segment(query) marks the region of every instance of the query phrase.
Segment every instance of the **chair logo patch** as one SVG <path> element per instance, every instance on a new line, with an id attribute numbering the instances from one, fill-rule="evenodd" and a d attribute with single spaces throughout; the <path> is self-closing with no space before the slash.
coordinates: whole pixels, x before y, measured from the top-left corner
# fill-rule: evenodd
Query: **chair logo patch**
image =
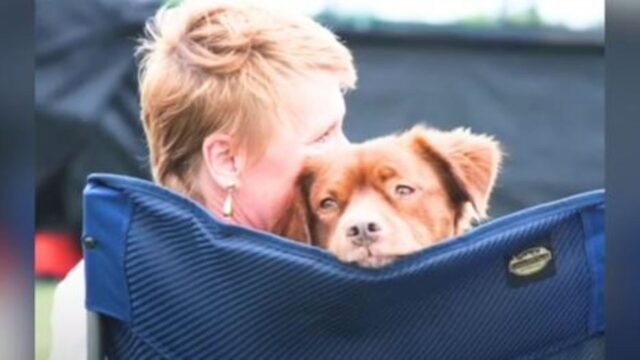
<path id="1" fill-rule="evenodd" d="M 521 250 L 505 258 L 505 261 L 508 273 L 507 279 L 509 287 L 518 287 L 533 282 L 547 278 L 555 274 L 555 268 L 553 252 L 551 246 L 550 241 L 545 241 L 544 243 Z"/>
<path id="2" fill-rule="evenodd" d="M 518 276 L 528 276 L 539 272 L 545 268 L 552 259 L 552 253 L 544 247 L 540 246 L 537 247 L 529 248 L 513 256 L 509 263 L 509 272 Z"/>

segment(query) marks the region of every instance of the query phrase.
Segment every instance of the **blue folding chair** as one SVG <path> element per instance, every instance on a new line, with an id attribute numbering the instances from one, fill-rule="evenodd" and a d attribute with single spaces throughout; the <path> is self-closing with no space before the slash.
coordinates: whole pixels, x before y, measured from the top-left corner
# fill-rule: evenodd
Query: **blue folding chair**
<path id="1" fill-rule="evenodd" d="M 90 358 L 257 359 L 604 359 L 603 280 L 604 252 L 604 190 L 593 191 L 528 209 L 482 224 L 463 236 L 432 247 L 380 269 L 366 269 L 342 263 L 325 251 L 270 234 L 220 222 L 195 202 L 149 182 L 120 176 L 92 175 L 85 190 L 84 237 L 87 290 L 86 305 L 90 312 L 89 345 Z"/>

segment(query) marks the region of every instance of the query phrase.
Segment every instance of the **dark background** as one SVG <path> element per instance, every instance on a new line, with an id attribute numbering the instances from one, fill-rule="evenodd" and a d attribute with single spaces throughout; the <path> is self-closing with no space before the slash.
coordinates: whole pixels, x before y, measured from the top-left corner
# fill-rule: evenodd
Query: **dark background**
<path id="1" fill-rule="evenodd" d="M 461 126 L 493 135 L 501 142 L 508 156 L 494 194 L 491 215 L 498 216 L 529 206 L 604 186 L 604 50 L 602 37 L 586 37 L 560 32 L 487 31 L 476 33 L 455 28 L 401 27 L 375 28 L 363 31 L 324 19 L 343 39 L 353 52 L 359 77 L 358 89 L 347 95 L 346 133 L 351 140 L 358 141 L 407 128 L 420 121 L 446 130 Z M 147 157 L 139 116 L 136 84 L 135 39 L 141 35 L 144 22 L 159 5 L 152 1 L 82 1 L 60 0 L 55 2 L 40 1 L 36 10 L 37 227 L 42 228 L 78 228 L 81 220 L 81 193 L 87 175 L 92 172 L 112 172 L 148 178 Z"/>
<path id="2" fill-rule="evenodd" d="M 532 205 L 604 186 L 604 49 L 598 44 L 559 44 L 541 41 L 511 40 L 497 37 L 490 39 L 426 38 L 399 39 L 392 37 L 355 36 L 351 40 L 347 34 L 346 39 L 355 56 L 359 78 L 358 89 L 347 97 L 346 133 L 355 141 L 409 127 L 419 120 L 446 130 L 460 126 L 494 135 L 502 144 L 507 155 L 493 198 L 492 215 L 498 216 Z"/>

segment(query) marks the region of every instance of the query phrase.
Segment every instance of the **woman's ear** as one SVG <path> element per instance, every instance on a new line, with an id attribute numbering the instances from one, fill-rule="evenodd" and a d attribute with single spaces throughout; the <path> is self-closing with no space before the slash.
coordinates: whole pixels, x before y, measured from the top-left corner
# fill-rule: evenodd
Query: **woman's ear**
<path id="1" fill-rule="evenodd" d="M 301 173 L 297 180 L 294 192 L 294 197 L 291 203 L 275 226 L 273 232 L 281 236 L 302 242 L 310 245 L 314 244 L 311 225 L 313 220 L 311 210 L 309 204 L 309 194 L 310 188 L 314 180 L 314 174 L 309 171 Z"/>
<path id="2" fill-rule="evenodd" d="M 233 151 L 232 143 L 232 139 L 229 135 L 218 133 L 214 133 L 207 136 L 203 141 L 202 150 L 203 161 L 208 173 L 214 182 L 216 182 L 220 187 L 225 188 L 231 186 L 238 186 L 239 175 L 242 165 L 244 162 L 241 156 Z"/>
<path id="3" fill-rule="evenodd" d="M 444 165 L 451 173 L 451 177 L 462 189 L 477 211 L 479 217 L 483 218 L 487 216 L 488 204 L 491 193 L 502 162 L 503 154 L 498 142 L 491 137 L 486 135 L 472 133 L 467 129 L 459 128 L 449 131 L 442 131 L 417 125 L 406 134 L 411 138 L 414 146 L 422 153 L 429 152 L 445 161 Z"/>

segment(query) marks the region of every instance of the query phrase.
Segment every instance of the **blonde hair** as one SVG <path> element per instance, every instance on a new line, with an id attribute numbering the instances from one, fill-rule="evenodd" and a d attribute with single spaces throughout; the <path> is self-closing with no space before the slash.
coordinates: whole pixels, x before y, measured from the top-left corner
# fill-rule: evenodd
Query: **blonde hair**
<path id="1" fill-rule="evenodd" d="M 355 87 L 356 77 L 352 57 L 348 49 L 340 43 L 334 34 L 304 15 L 284 12 L 245 2 L 198 1 L 187 0 L 172 8 L 164 7 L 147 24 L 146 36 L 140 45 L 138 54 L 142 55 L 139 78 L 143 125 L 149 146 L 152 175 L 158 183 L 199 199 L 194 176 L 202 161 L 201 148 L 205 137 L 215 132 L 223 132 L 233 136 L 235 149 L 244 145 L 249 153 L 257 154 L 263 150 L 279 124 L 279 95 L 276 85 L 294 75 L 305 76 L 309 71 L 324 70 L 334 72 L 340 76 L 341 88 L 346 89 Z"/>

